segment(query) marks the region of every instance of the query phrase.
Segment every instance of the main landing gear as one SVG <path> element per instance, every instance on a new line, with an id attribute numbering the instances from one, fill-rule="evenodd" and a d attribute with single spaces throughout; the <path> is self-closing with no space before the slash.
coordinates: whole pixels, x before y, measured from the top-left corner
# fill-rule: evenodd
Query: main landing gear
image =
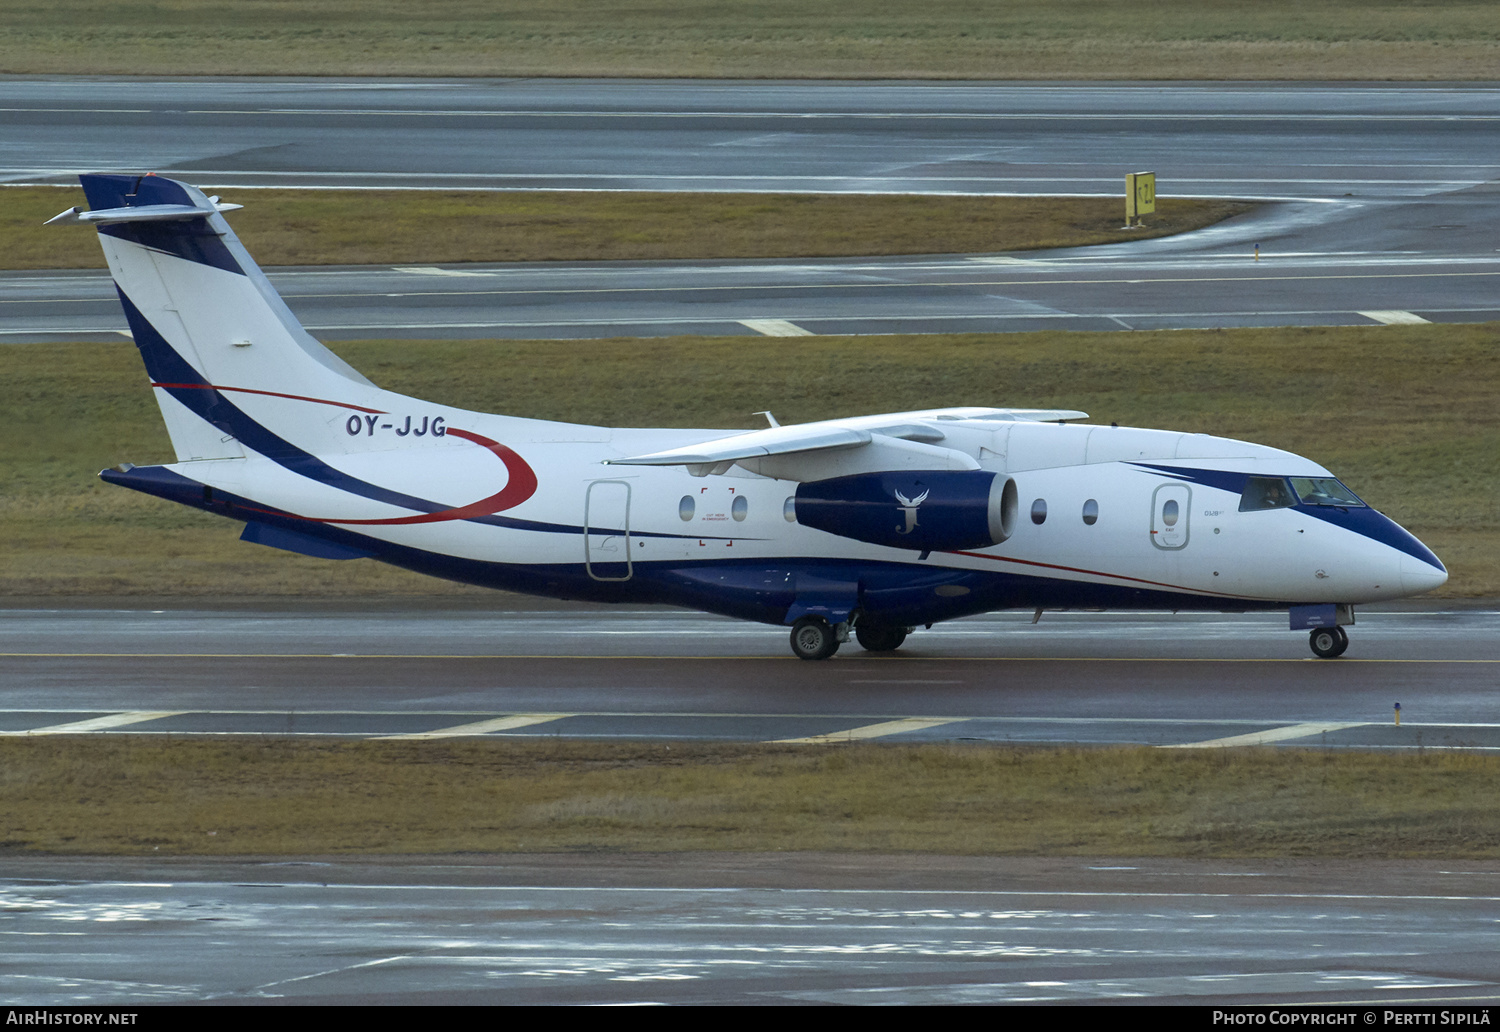
<path id="1" fill-rule="evenodd" d="M 792 651 L 798 658 L 806 660 L 822 660 L 834 656 L 842 642 L 849 639 L 849 623 L 832 625 L 824 618 L 817 616 L 804 616 L 793 624 L 790 638 Z M 858 642 L 864 649 L 874 652 L 893 652 L 904 643 L 910 629 L 905 627 L 856 621 L 853 631 Z"/>
<path id="2" fill-rule="evenodd" d="M 1349 637 L 1342 626 L 1325 627 L 1311 630 L 1309 642 L 1313 653 L 1320 658 L 1336 658 L 1345 652 L 1349 644 Z"/>
<path id="3" fill-rule="evenodd" d="M 903 627 L 868 623 L 862 621 L 856 624 L 855 633 L 858 642 L 864 649 L 874 652 L 891 652 L 899 649 L 907 637 L 908 629 Z"/>
<path id="4" fill-rule="evenodd" d="M 830 658 L 836 653 L 842 640 L 848 640 L 848 623 L 842 623 L 836 628 L 825 619 L 817 616 L 804 616 L 793 624 L 790 637 L 792 651 L 801 660 L 821 660 Z"/>

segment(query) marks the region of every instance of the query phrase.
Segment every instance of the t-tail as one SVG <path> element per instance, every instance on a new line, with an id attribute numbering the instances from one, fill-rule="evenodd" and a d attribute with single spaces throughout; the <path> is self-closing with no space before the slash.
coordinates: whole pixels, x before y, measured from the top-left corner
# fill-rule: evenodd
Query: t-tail
<path id="1" fill-rule="evenodd" d="M 337 436 L 350 412 L 372 411 L 388 396 L 304 331 L 219 212 L 240 206 L 221 204 L 190 185 L 152 175 L 91 174 L 80 177 L 91 210 L 70 209 L 50 221 L 95 225 L 133 337 L 143 359 L 179 462 L 244 457 L 247 446 L 261 453 L 319 452 Z"/>

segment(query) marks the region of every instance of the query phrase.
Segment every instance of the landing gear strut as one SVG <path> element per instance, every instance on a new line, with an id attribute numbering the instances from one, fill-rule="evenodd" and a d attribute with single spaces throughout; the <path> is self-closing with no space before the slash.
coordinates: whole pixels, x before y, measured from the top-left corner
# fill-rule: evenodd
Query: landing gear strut
<path id="1" fill-rule="evenodd" d="M 793 624 L 790 637 L 792 651 L 801 660 L 821 660 L 829 658 L 835 654 L 840 644 L 840 636 L 834 626 L 825 619 L 817 616 L 804 616 Z"/>
<path id="2" fill-rule="evenodd" d="M 1320 658 L 1336 658 L 1345 652 L 1349 643 L 1348 635 L 1341 626 L 1326 627 L 1311 630 L 1309 642 L 1313 653 Z"/>

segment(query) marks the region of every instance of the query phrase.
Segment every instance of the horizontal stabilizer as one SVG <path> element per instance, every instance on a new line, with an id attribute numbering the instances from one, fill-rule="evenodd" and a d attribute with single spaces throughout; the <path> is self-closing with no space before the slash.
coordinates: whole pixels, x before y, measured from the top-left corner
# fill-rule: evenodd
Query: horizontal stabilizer
<path id="1" fill-rule="evenodd" d="M 165 204 L 130 207 L 121 207 L 99 210 L 85 210 L 75 206 L 48 220 L 44 225 L 61 224 L 84 224 L 103 225 L 135 222 L 172 221 L 206 217 L 217 212 L 240 209 L 243 205 L 218 203 L 217 198 L 210 198 L 211 207 L 199 207 L 195 205 Z"/>

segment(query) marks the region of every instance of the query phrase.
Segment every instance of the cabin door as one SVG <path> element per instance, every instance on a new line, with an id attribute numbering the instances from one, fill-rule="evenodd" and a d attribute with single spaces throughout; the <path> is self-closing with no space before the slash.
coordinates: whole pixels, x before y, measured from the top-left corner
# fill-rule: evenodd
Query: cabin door
<path id="1" fill-rule="evenodd" d="M 589 485 L 585 503 L 584 534 L 586 548 L 585 563 L 587 574 L 597 581 L 626 581 L 632 577 L 629 528 L 630 488 L 629 482 L 617 480 L 600 480 Z"/>
<path id="2" fill-rule="evenodd" d="M 1157 487 L 1153 495 L 1153 507 L 1151 527 L 1151 541 L 1156 548 L 1166 550 L 1178 550 L 1185 547 L 1189 539 L 1191 491 L 1186 483 L 1169 483 Z"/>

